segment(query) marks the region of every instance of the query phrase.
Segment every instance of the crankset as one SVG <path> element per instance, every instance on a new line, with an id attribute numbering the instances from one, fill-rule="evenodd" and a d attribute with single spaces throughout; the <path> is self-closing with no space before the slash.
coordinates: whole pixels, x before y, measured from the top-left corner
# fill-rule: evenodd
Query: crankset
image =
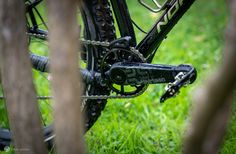
<path id="1" fill-rule="evenodd" d="M 167 83 L 166 92 L 160 97 L 160 102 L 163 102 L 169 98 L 173 97 L 179 93 L 180 89 L 184 86 L 192 83 L 195 81 L 197 74 L 196 69 L 190 65 L 181 65 L 177 66 L 152 64 L 146 63 L 146 60 L 140 52 L 133 47 L 130 47 L 130 37 L 123 37 L 125 38 L 118 39 L 110 43 L 106 42 L 102 42 L 86 40 L 87 41 L 83 40 L 85 44 L 88 44 L 102 46 L 106 46 L 109 51 L 104 56 L 101 62 L 101 67 L 99 72 L 90 71 L 86 69 L 81 69 L 82 78 L 85 84 L 99 84 L 102 86 L 109 87 L 113 93 L 109 95 L 85 95 L 81 97 L 84 99 L 104 99 L 127 98 L 131 98 L 136 97 L 142 94 L 146 89 L 149 84 L 162 84 Z M 32 53 L 30 57 L 32 62 L 33 68 L 34 68 L 42 72 L 48 72 L 49 61 L 48 57 L 39 56 Z M 49 98 L 42 96 L 41 99 L 47 99 Z"/>
<path id="2" fill-rule="evenodd" d="M 146 63 L 128 62 L 119 62 L 112 65 L 109 70 L 105 72 L 105 76 L 110 83 L 122 86 L 124 86 L 131 85 L 129 86 L 142 85 L 155 84 L 168 83 L 166 90 L 166 91 L 161 97 L 160 102 L 164 102 L 165 100 L 174 96 L 178 94 L 180 89 L 184 86 L 192 83 L 195 81 L 197 74 L 196 69 L 190 65 L 181 65 L 177 66 L 165 65 L 150 64 Z"/>

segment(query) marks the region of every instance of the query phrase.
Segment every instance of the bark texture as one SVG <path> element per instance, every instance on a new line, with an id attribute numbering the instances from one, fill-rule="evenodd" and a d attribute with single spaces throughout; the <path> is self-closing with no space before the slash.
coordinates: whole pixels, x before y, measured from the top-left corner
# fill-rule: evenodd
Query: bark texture
<path id="1" fill-rule="evenodd" d="M 81 108 L 81 103 L 80 96 L 82 91 L 82 87 L 80 81 L 79 73 L 78 56 L 78 40 L 79 36 L 78 31 L 78 24 L 76 20 L 76 15 L 78 4 L 78 0 L 63 0 L 59 2 L 56 0 L 48 0 L 49 20 L 49 27 L 50 31 L 49 42 L 51 61 L 52 84 L 53 92 L 55 103 L 55 110 L 54 114 L 55 120 L 56 146 L 57 151 L 59 154 L 63 154 L 67 153 L 72 154 L 81 153 L 85 153 L 85 147 L 83 139 L 83 135 Z"/>
<path id="2" fill-rule="evenodd" d="M 24 5 L 24 1 L 14 0 L 1 0 L 0 5 L 0 62 L 2 78 L 4 93 L 6 97 L 6 104 L 8 112 L 10 127 L 13 136 L 14 146 L 15 153 L 33 153 L 42 154 L 46 153 L 46 149 L 43 141 L 43 137 L 41 121 L 36 97 L 35 89 L 34 89 L 30 62 L 29 57 L 27 50 L 27 43 L 25 21 Z"/>
<path id="3" fill-rule="evenodd" d="M 184 153 L 189 154 L 198 154 L 205 153 L 210 154 L 219 152 L 219 146 L 222 140 L 230 113 L 230 109 L 232 102 L 232 98 L 233 88 L 235 87 L 236 75 L 236 39 L 236 0 L 231 0 L 227 2 L 229 2 L 230 15 L 230 20 L 227 27 L 225 34 L 225 41 L 223 53 L 223 62 L 219 69 L 213 74 L 209 78 L 203 85 L 205 85 L 198 89 L 194 97 L 193 102 L 195 105 L 192 115 L 192 119 L 188 129 L 184 143 Z"/>

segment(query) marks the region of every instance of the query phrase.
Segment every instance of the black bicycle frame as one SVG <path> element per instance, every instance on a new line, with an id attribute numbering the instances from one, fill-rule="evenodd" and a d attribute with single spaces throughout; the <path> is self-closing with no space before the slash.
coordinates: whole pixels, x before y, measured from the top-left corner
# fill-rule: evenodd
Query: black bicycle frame
<path id="1" fill-rule="evenodd" d="M 170 31 L 192 4 L 196 0 L 170 0 L 163 6 L 163 13 L 141 42 L 137 45 L 135 34 L 131 17 L 125 0 L 110 0 L 119 27 L 121 38 L 111 42 L 108 49 L 112 49 L 103 58 L 103 65 L 109 69 L 101 69 L 101 73 L 95 72 L 91 72 L 86 69 L 81 71 L 85 84 L 99 84 L 104 85 L 104 83 L 112 90 L 121 95 L 131 96 L 140 92 L 149 84 L 153 84 L 170 83 L 165 93 L 161 97 L 160 102 L 164 102 L 167 99 L 175 96 L 184 85 L 193 83 L 196 79 L 197 73 L 195 68 L 190 65 L 178 65 L 178 66 L 150 64 L 158 48 L 163 40 Z M 34 34 L 46 34 L 46 31 L 40 30 L 37 25 L 32 9 L 35 9 L 30 5 L 36 5 L 43 0 L 34 0 L 26 9 L 31 21 L 32 27 L 28 27 L 28 32 L 32 32 Z M 49 61 L 48 57 L 45 57 L 31 54 L 32 63 L 34 68 L 42 72 L 48 71 Z M 146 58 L 147 62 L 143 63 L 143 57 L 141 59 L 139 53 L 136 58 L 128 55 L 126 60 L 122 59 L 126 57 L 122 52 L 128 52 L 129 47 L 134 47 Z M 137 90 L 126 92 L 124 86 L 128 85 L 135 86 Z M 119 89 L 113 86 L 113 82 L 121 88 Z M 126 62 L 131 58 L 134 62 Z M 114 59 L 115 56 L 115 61 L 110 59 Z M 135 61 L 137 57 L 137 61 Z M 123 55 L 125 56 L 118 56 Z"/>
<path id="2" fill-rule="evenodd" d="M 165 38 L 170 31 L 180 19 L 187 10 L 188 10 L 195 0 L 172 0 L 167 7 L 161 16 L 156 22 L 149 32 L 146 35 L 141 41 L 138 45 L 136 39 L 136 38 L 132 22 L 126 0 L 110 0 L 115 16 L 119 29 L 121 36 L 121 37 L 130 36 L 131 38 L 131 46 L 136 47 L 136 48 L 147 60 L 150 64 L 157 50 L 161 43 Z M 40 30 L 37 28 L 37 24 L 32 11 L 33 7 L 34 6 L 41 2 L 43 0 L 36 0 L 28 6 L 26 6 L 26 11 L 28 12 L 31 19 L 33 25 L 33 29 L 29 29 L 29 31 L 33 31 L 35 32 L 44 34 L 45 32 Z"/>
<path id="3" fill-rule="evenodd" d="M 112 5 L 113 9 L 119 28 L 121 36 L 122 37 L 127 36 L 131 36 L 132 38 L 133 45 L 138 49 L 140 53 L 142 53 L 145 58 L 147 58 L 147 62 L 151 62 L 157 50 L 161 43 L 165 38 L 170 31 L 183 15 L 190 7 L 193 3 L 196 0 L 172 0 L 169 5 L 169 6 L 164 12 L 141 42 L 137 45 L 136 44 L 136 40 L 135 35 L 132 24 L 132 20 L 131 20 L 127 5 L 125 0 L 110 0 Z"/>

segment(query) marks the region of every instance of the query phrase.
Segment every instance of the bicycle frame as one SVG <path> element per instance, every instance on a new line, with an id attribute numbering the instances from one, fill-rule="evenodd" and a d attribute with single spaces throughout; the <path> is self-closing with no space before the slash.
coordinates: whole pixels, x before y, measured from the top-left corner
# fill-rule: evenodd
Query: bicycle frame
<path id="1" fill-rule="evenodd" d="M 162 42 L 166 37 L 167 35 L 187 10 L 188 10 L 195 0 L 172 0 L 163 13 L 160 18 L 157 19 L 157 20 L 151 29 L 141 41 L 141 42 L 137 44 L 136 38 L 132 22 L 126 0 L 110 0 L 115 16 L 119 29 L 121 36 L 121 37 L 130 36 L 131 38 L 131 46 L 135 47 L 147 60 L 148 64 L 149 62 L 150 64 L 157 50 Z M 36 5 L 42 1 L 43 0 L 35 0 L 31 5 L 26 7 L 26 10 L 30 12 L 29 13 L 31 20 L 32 20 L 34 29 L 29 29 L 29 31 L 33 31 L 38 33 L 41 34 L 45 34 L 45 32 L 36 28 L 37 24 L 34 18 L 32 11 L 32 7 Z"/>
<path id="2" fill-rule="evenodd" d="M 180 88 L 185 85 L 193 83 L 196 79 L 197 74 L 196 70 L 193 66 L 184 64 L 176 66 L 170 65 L 147 64 L 151 63 L 156 52 L 162 41 L 187 10 L 188 10 L 195 0 L 167 0 L 164 6 L 161 7 L 163 11 L 161 16 L 139 44 L 137 43 L 131 17 L 125 0 L 110 0 L 119 27 L 121 38 L 113 40 L 112 42 L 108 42 L 109 45 L 107 46 L 110 51 L 104 55 L 101 70 L 96 76 L 95 73 L 91 73 L 87 70 L 81 71 L 84 81 L 88 84 L 98 82 L 99 85 L 103 79 L 106 82 L 107 86 L 118 94 L 120 94 L 126 98 L 131 96 L 135 97 L 137 94 L 141 94 L 148 84 L 153 84 L 170 83 L 165 92 L 161 97 L 160 103 L 165 101 L 165 100 L 174 96 L 179 92 Z M 42 72 L 47 71 L 46 67 L 48 66 L 48 58 L 31 54 L 31 58 L 34 68 Z M 28 7 L 28 12 L 33 26 L 28 29 L 28 32 L 32 32 L 34 34 L 38 34 L 41 38 L 41 34 L 47 36 L 47 31 L 44 31 L 38 28 L 37 24 L 32 11 L 32 8 Z M 137 85 L 133 91 L 125 91 L 124 86 Z M 35 0 L 30 6 L 40 2 L 43 0 Z M 120 90 L 115 88 L 113 83 L 120 86 Z M 125 57 L 125 54 L 130 54 L 131 50 L 133 55 Z M 129 58 L 133 59 L 131 62 Z M 116 60 L 113 60 L 115 56 Z M 117 55 L 118 53 L 122 56 Z M 138 52 L 142 54 L 141 56 Z"/>
<path id="3" fill-rule="evenodd" d="M 132 27 L 132 22 L 128 9 L 127 5 L 125 0 L 110 0 L 112 5 L 113 9 L 119 28 L 121 36 L 121 37 L 130 36 L 132 37 L 132 45 L 136 47 L 139 51 L 146 58 L 149 63 L 151 62 L 158 48 L 167 35 L 187 10 L 188 10 L 195 0 L 172 0 L 170 3 L 169 7 L 164 12 L 151 29 L 141 41 L 139 44 L 136 44 L 136 39 L 133 26 Z"/>

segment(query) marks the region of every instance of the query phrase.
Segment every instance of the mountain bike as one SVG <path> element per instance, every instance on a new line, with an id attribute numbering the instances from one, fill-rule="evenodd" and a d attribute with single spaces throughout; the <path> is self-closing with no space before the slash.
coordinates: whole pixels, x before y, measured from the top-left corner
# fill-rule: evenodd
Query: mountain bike
<path id="1" fill-rule="evenodd" d="M 80 52 L 81 64 L 80 72 L 85 86 L 83 95 L 81 96 L 83 100 L 81 104 L 82 108 L 82 112 L 86 115 L 85 122 L 86 131 L 90 129 L 99 117 L 106 104 L 108 99 L 134 98 L 144 93 L 149 84 L 166 84 L 166 90 L 159 100 L 162 102 L 177 95 L 181 88 L 196 81 L 197 74 L 196 70 L 193 66 L 185 64 L 181 64 L 177 66 L 171 65 L 151 64 L 154 57 L 160 45 L 167 35 L 195 1 L 193 0 L 152 0 L 148 2 L 148 0 L 137 0 L 140 4 L 151 12 L 160 14 L 152 28 L 146 34 L 132 19 L 127 4 L 125 0 L 83 0 L 79 8 L 78 17 L 80 21 L 81 37 L 79 41 L 82 47 L 82 52 Z M 50 61 L 47 55 L 48 51 L 47 43 L 48 35 L 47 19 L 44 11 L 39 7 L 45 2 L 42 0 L 25 0 L 27 27 L 26 33 L 28 37 L 30 56 L 33 69 L 33 73 L 36 78 L 36 89 L 43 92 L 38 93 L 38 97 L 40 109 L 44 126 L 44 131 L 45 141 L 51 148 L 54 135 L 52 129 L 52 116 L 49 115 L 52 111 L 49 87 L 49 69 Z M 0 128 L 0 149 L 10 145 L 11 141 L 11 133 L 10 133 L 5 109 L 3 109 L 4 96 L 1 96 L 1 102 L 0 107 L 1 111 Z M 139 42 L 137 42 L 134 27 L 145 33 L 145 37 Z M 116 35 L 114 20 L 117 23 L 120 36 L 118 39 Z"/>

